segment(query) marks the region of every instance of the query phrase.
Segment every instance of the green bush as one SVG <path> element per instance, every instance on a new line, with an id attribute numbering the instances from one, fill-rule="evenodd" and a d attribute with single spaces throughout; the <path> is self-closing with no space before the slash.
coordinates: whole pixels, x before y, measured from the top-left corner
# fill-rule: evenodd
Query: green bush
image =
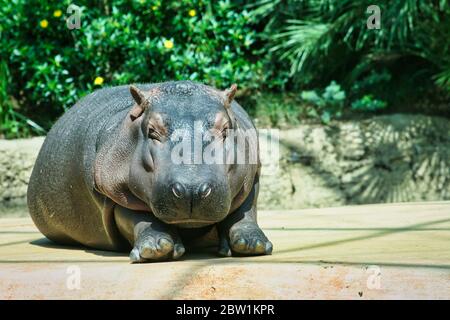
<path id="1" fill-rule="evenodd" d="M 66 25 L 66 10 L 71 1 L 0 0 L 0 16 L 2 20 L 0 32 L 0 58 L 7 63 L 12 81 L 4 90 L 18 101 L 24 114 L 49 128 L 54 120 L 81 97 L 99 87 L 131 83 L 152 82 L 187 79 L 204 82 L 223 88 L 235 82 L 242 89 L 255 89 L 268 82 L 262 70 L 263 62 L 255 52 L 256 33 L 251 26 L 251 17 L 244 8 L 229 1 L 182 0 L 178 1 L 143 0 L 135 1 L 116 0 L 112 1 L 76 1 L 82 9 L 81 29 L 69 30 Z M 8 127 L 2 126 L 2 132 L 8 131 Z"/>
<path id="2" fill-rule="evenodd" d="M 359 111 L 370 111 L 368 112 L 378 111 L 383 109 L 386 108 L 387 104 L 385 101 L 379 100 L 374 98 L 373 95 L 366 95 L 363 97 L 353 102 L 351 106 L 352 110 Z"/>
<path id="3" fill-rule="evenodd" d="M 305 110 L 301 102 L 296 96 L 295 94 L 289 93 L 284 93 L 258 92 L 258 93 L 245 98 L 241 98 L 240 100 L 246 108 L 251 117 L 255 119 L 255 124 L 259 127 L 276 127 L 283 128 L 290 127 L 293 125 L 299 124 L 301 119 L 305 117 Z"/>
<path id="4" fill-rule="evenodd" d="M 315 90 L 307 91 L 302 91 L 301 96 L 302 100 L 312 105 L 314 108 L 310 109 L 309 115 L 313 117 L 319 117 L 323 123 L 329 123 L 332 117 L 341 117 L 346 98 L 345 90 L 344 92 L 341 87 L 333 80 L 324 90 L 322 94 L 319 95 Z"/>
<path id="5" fill-rule="evenodd" d="M 17 111 L 18 107 L 16 101 L 10 98 L 8 94 L 8 85 L 11 81 L 8 68 L 5 61 L 1 61 L 0 64 L 0 133 L 4 134 L 6 138 L 25 137 L 29 136 L 33 132 L 39 134 L 45 133 L 45 130 L 34 122 Z"/>
<path id="6" fill-rule="evenodd" d="M 122 84 L 189 79 L 224 88 L 235 82 L 240 87 L 240 99 L 248 99 L 252 116 L 262 118 L 267 125 L 295 124 L 300 118 L 316 118 L 326 123 L 345 112 L 376 111 L 401 105 L 409 107 L 425 97 L 439 104 L 450 100 L 450 8 L 448 1 L 402 0 L 395 1 L 381 0 L 377 3 L 381 8 L 381 30 L 368 30 L 366 24 L 369 1 L 335 0 L 220 0 L 81 0 L 76 2 L 82 9 L 80 30 L 69 30 L 66 25 L 67 9 L 72 0 L 0 0 L 0 136 L 17 137 L 43 133 L 66 110 L 83 96 L 97 88 Z M 323 88 L 330 84 L 324 91 L 306 91 L 315 88 Z"/>

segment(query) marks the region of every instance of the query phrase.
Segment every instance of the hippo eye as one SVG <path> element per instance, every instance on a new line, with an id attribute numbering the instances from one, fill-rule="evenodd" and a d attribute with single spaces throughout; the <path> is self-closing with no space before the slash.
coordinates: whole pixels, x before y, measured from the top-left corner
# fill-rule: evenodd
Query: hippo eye
<path id="1" fill-rule="evenodd" d="M 227 128 L 221 131 L 221 133 L 222 139 L 225 140 L 227 138 L 228 134 L 228 128 Z"/>
<path id="2" fill-rule="evenodd" d="M 153 128 L 149 128 L 148 133 L 148 137 L 152 139 L 160 141 L 158 140 L 160 140 L 160 136 L 158 132 L 154 129 Z"/>
<path id="3" fill-rule="evenodd" d="M 230 129 L 228 125 L 224 127 L 221 132 L 222 139 L 225 140 L 228 136 L 229 132 L 229 128 Z"/>

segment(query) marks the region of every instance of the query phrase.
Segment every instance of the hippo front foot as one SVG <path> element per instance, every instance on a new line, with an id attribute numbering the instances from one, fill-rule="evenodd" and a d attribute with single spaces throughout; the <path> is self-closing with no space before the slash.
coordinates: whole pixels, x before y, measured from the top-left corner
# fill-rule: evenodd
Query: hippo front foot
<path id="1" fill-rule="evenodd" d="M 149 227 L 137 233 L 137 237 L 135 242 L 134 247 L 130 253 L 130 259 L 132 263 L 140 263 L 178 259 L 185 253 L 185 249 L 178 236 L 174 236 L 168 232 L 155 230 Z"/>
<path id="2" fill-rule="evenodd" d="M 263 232 L 255 222 L 241 222 L 232 226 L 229 231 L 228 237 L 221 237 L 220 242 L 219 254 L 223 256 L 231 256 L 232 254 L 244 256 L 255 255 L 269 255 L 272 253 L 273 247 L 272 243 L 267 238 Z"/>

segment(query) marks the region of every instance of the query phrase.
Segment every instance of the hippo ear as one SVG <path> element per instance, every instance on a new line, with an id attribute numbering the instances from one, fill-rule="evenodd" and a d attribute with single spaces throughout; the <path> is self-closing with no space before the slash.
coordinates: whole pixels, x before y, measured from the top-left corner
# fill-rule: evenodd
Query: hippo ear
<path id="1" fill-rule="evenodd" d="M 230 108 L 231 106 L 231 104 L 237 91 L 237 86 L 236 84 L 232 84 L 232 85 L 230 88 L 226 89 L 224 93 L 225 97 L 225 102 L 224 104 L 226 108 Z"/>
<path id="2" fill-rule="evenodd" d="M 147 99 L 142 91 L 135 86 L 134 85 L 130 85 L 130 92 L 132 96 L 136 103 L 133 107 L 130 113 L 130 116 L 133 121 L 142 115 L 147 108 L 149 104 Z"/>
<path id="3" fill-rule="evenodd" d="M 140 105 L 141 104 L 145 101 L 145 97 L 142 91 L 135 86 L 134 85 L 130 85 L 130 92 L 132 96 L 136 102 L 136 103 Z"/>

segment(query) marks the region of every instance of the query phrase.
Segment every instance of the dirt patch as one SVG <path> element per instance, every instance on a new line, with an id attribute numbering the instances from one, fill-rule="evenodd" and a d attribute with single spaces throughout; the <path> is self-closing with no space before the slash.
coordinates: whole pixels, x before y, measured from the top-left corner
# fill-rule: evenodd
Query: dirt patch
<path id="1" fill-rule="evenodd" d="M 16 216 L 23 212 L 26 207 L 26 194 L 29 178 L 36 158 L 44 139 L 42 136 L 36 138 L 28 139 L 6 140 L 0 140 L 0 214 L 5 215 L 12 215 Z"/>
<path id="2" fill-rule="evenodd" d="M 450 199 L 450 120 L 445 118 L 401 114 L 376 117 L 362 121 L 336 122 L 329 126 L 307 125 L 297 128 L 280 132 L 281 152 L 280 171 L 274 175 L 264 175 L 261 179 L 260 205 L 264 209 L 292 209 L 310 207 L 322 207 L 352 204 L 444 200 Z"/>

